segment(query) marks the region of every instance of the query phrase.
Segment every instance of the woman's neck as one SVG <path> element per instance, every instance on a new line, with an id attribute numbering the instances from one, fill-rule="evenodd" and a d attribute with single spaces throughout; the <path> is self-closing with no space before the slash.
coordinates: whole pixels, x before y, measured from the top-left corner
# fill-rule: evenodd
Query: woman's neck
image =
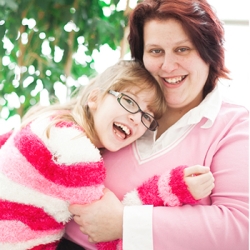
<path id="1" fill-rule="evenodd" d="M 161 119 L 158 120 L 159 126 L 158 131 L 157 129 L 157 134 L 156 139 L 158 139 L 163 133 L 180 119 L 184 114 L 180 111 L 173 109 L 168 109 L 164 114 Z"/>
<path id="2" fill-rule="evenodd" d="M 189 111 L 194 108 L 198 106 L 202 101 L 203 100 L 202 93 L 199 94 L 194 100 L 187 105 L 180 108 L 176 108 L 170 107 L 168 106 L 166 111 L 162 117 L 162 118 L 158 120 L 159 126 L 157 133 L 156 139 L 157 139 L 169 128 L 173 125 L 183 116 Z"/>
<path id="3" fill-rule="evenodd" d="M 177 108 L 167 108 L 167 110 L 164 114 L 161 119 L 158 120 L 159 126 L 157 133 L 156 139 L 157 139 L 168 129 L 173 125 L 190 110 L 194 107 L 188 108 L 181 108 L 175 109 Z"/>

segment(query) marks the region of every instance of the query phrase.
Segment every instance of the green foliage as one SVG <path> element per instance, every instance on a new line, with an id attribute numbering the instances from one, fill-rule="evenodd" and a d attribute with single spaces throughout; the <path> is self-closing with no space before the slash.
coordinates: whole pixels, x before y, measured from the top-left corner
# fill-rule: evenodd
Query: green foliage
<path id="1" fill-rule="evenodd" d="M 69 94 L 77 85 L 77 79 L 83 75 L 90 76 L 94 74 L 93 63 L 92 53 L 95 49 L 99 50 L 101 45 L 107 44 L 114 50 L 119 46 L 122 39 L 124 29 L 127 24 L 127 20 L 124 15 L 124 11 L 115 11 L 119 0 L 111 0 L 108 5 L 105 1 L 95 0 L 0 0 L 0 115 L 3 108 L 7 107 L 10 113 L 5 119 L 15 114 L 23 115 L 31 105 L 39 102 L 41 90 L 46 89 L 50 96 L 55 96 L 54 83 L 59 82 L 67 86 Z M 80 46 L 84 46 L 85 51 L 81 58 L 86 58 L 85 62 L 78 62 L 74 57 Z M 9 96 L 14 94 L 19 102 L 19 105 L 12 105 Z M 70 75 L 75 81 L 75 86 L 68 86 L 67 79 Z M 104 8 L 110 8 L 110 15 L 105 17 L 104 13 Z M 58 51 L 61 51 L 61 59 L 58 55 Z M 45 44 L 47 49 L 44 50 Z"/>

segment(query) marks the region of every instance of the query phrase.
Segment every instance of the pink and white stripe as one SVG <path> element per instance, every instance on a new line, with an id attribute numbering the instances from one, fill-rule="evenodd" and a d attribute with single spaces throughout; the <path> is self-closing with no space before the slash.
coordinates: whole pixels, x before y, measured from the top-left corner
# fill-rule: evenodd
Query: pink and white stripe
<path id="1" fill-rule="evenodd" d="M 68 204 L 73 203 L 84 204 L 100 198 L 103 193 L 103 181 L 105 177 L 105 170 L 102 159 L 98 150 L 93 145 L 80 129 L 68 123 L 55 126 L 51 128 L 51 136 L 47 139 L 45 131 L 48 124 L 49 120 L 35 122 L 20 131 L 14 132 L 11 136 L 5 143 L 0 150 L 0 250 L 30 249 L 34 250 L 45 249 L 51 250 L 56 248 L 55 243 L 62 237 L 65 223 L 72 217 L 68 210 Z M 63 155 L 68 151 L 68 156 Z"/>
<path id="2" fill-rule="evenodd" d="M 125 205 L 142 205 L 167 206 L 179 206 L 185 204 L 193 204 L 197 203 L 197 199 L 196 201 L 188 190 L 187 186 L 184 181 L 184 174 L 183 170 L 188 166 L 179 166 L 169 171 L 165 172 L 160 176 L 155 175 L 146 181 L 134 191 L 128 193 L 124 196 L 123 203 Z"/>

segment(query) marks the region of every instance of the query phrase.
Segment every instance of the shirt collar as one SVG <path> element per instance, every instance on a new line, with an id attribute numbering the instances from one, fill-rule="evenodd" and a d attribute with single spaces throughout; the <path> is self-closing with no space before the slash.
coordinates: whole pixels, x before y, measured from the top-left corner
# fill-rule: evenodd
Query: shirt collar
<path id="1" fill-rule="evenodd" d="M 148 130 L 146 132 L 143 136 L 138 139 L 134 145 L 138 153 L 138 157 L 139 157 L 141 161 L 146 160 L 153 155 L 165 148 L 170 147 L 170 148 L 188 133 L 196 124 L 200 123 L 203 129 L 210 128 L 213 124 L 219 112 L 222 102 L 222 96 L 220 92 L 219 87 L 215 87 L 213 91 L 207 95 L 203 101 L 199 105 L 188 112 L 179 120 L 167 130 L 156 140 L 155 140 L 157 132 L 153 132 Z M 199 123 L 205 118 L 205 122 Z"/>
<path id="2" fill-rule="evenodd" d="M 184 116 L 168 129 L 168 131 L 172 131 L 181 128 L 196 124 L 198 124 L 203 118 L 207 118 L 207 121 L 200 127 L 203 128 L 210 128 L 213 124 L 218 114 L 222 104 L 222 96 L 221 91 L 219 86 L 217 85 L 204 99 L 198 106 L 192 109 L 184 115 Z M 141 141 L 145 142 L 154 141 L 157 133 L 157 131 L 154 132 L 147 130 L 144 135 L 137 140 L 141 142 Z"/>

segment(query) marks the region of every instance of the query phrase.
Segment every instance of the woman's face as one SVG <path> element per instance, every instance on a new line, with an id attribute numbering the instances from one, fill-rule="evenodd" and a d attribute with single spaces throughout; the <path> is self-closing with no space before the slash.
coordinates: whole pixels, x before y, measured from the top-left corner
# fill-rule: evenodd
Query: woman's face
<path id="1" fill-rule="evenodd" d="M 201 102 L 203 97 L 202 92 L 209 73 L 209 65 L 202 60 L 198 52 L 194 46 L 188 35 L 183 28 L 180 22 L 174 19 L 168 19 L 166 20 L 151 20 L 145 23 L 144 28 L 144 52 L 143 59 L 145 66 L 163 87 L 166 101 L 169 108 L 177 108 L 187 111 L 196 106 Z"/>

